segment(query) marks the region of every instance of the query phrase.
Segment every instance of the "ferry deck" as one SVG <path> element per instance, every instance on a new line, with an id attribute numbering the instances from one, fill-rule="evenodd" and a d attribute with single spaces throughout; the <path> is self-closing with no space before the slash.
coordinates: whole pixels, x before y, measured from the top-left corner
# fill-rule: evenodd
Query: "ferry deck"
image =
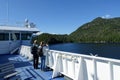
<path id="1" fill-rule="evenodd" d="M 18 76 L 21 77 L 18 79 L 23 80 L 64 80 L 63 76 L 57 77 L 53 79 L 52 78 L 52 73 L 53 71 L 48 69 L 47 71 L 41 71 L 41 69 L 35 69 L 33 67 L 33 61 L 30 61 L 24 57 L 20 55 L 16 54 L 11 54 L 13 55 L 9 54 L 10 55 L 6 54 L 8 55 L 0 55 L 0 60 L 1 58 L 0 63 L 1 64 L 9 62 L 13 63 L 15 67 L 15 70 L 19 72 Z M 40 64 L 39 67 L 40 68 Z"/>
<path id="2" fill-rule="evenodd" d="M 18 76 L 20 77 L 20 80 L 119 80 L 120 78 L 120 60 L 108 58 L 105 58 L 97 56 L 92 55 L 92 56 L 80 54 L 73 53 L 60 51 L 52 50 L 50 50 L 46 49 L 47 55 L 46 60 L 47 58 L 47 66 L 50 68 L 46 71 L 42 71 L 39 69 L 34 69 L 31 55 L 32 56 L 30 52 L 30 46 L 26 46 L 22 45 L 20 50 L 19 53 L 20 54 L 8 54 L 0 55 L 0 64 L 4 63 L 9 62 L 13 63 L 15 66 L 15 70 L 19 72 Z M 39 67 L 40 69 L 40 65 L 39 63 Z"/>

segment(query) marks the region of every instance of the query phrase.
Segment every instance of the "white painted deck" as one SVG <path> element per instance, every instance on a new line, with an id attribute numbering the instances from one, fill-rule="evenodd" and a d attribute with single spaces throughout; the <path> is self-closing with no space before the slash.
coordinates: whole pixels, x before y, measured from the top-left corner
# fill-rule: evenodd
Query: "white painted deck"
<path id="1" fill-rule="evenodd" d="M 18 77 L 19 75 L 20 79 L 21 80 L 64 80 L 64 78 L 63 77 L 59 77 L 52 79 L 52 77 L 53 71 L 51 70 L 46 71 L 42 71 L 39 69 L 34 69 L 33 66 L 33 61 L 30 61 L 26 58 L 20 55 L 16 55 L 6 54 L 4 55 L 0 55 L 0 60 L 1 58 L 0 63 L 0 64 L 7 63 L 5 62 L 10 62 L 14 64 L 15 66 L 15 70 L 19 72 L 20 73 L 16 76 Z M 40 65 L 39 63 L 39 67 L 40 69 Z M 12 80 L 14 80 L 13 78 Z"/>

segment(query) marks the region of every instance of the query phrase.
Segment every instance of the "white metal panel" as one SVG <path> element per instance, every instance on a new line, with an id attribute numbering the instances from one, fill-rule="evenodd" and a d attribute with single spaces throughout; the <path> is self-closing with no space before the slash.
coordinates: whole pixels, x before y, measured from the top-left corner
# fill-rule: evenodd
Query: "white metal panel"
<path id="1" fill-rule="evenodd" d="M 93 60 L 91 59 L 85 59 L 87 70 L 88 75 L 87 73 L 88 77 L 88 80 L 93 80 L 94 78 L 94 72 L 93 67 L 94 69 L 93 64 Z"/>
<path id="2" fill-rule="evenodd" d="M 9 41 L 0 41 L 0 54 L 8 54 L 9 52 Z"/>
<path id="3" fill-rule="evenodd" d="M 116 80 L 120 80 L 120 64 L 118 65 L 113 65 L 113 79 Z"/>
<path id="4" fill-rule="evenodd" d="M 52 52 L 49 51 L 48 54 L 48 65 L 46 66 L 52 67 L 53 65 L 53 61 Z"/>
<path id="5" fill-rule="evenodd" d="M 77 77 L 79 70 L 78 70 L 80 65 L 78 64 L 80 63 L 79 58 L 76 58 L 75 63 L 75 70 L 74 77 Z"/>
<path id="6" fill-rule="evenodd" d="M 63 69 L 63 73 L 67 74 L 68 72 L 68 67 L 67 69 L 68 64 L 67 66 L 67 60 L 66 55 L 63 55 L 62 57 Z"/>
<path id="7" fill-rule="evenodd" d="M 72 60 L 72 56 L 67 56 L 67 60 L 68 70 L 67 74 L 72 77 L 73 77 L 73 65 L 72 67 L 73 63 Z"/>
<path id="8" fill-rule="evenodd" d="M 21 43 L 21 41 L 19 40 L 15 40 L 17 41 L 11 41 L 9 42 L 9 46 L 10 50 L 9 48 L 10 52 L 15 49 L 19 47 L 20 47 Z"/>
<path id="9" fill-rule="evenodd" d="M 103 62 L 98 61 L 96 62 L 97 64 L 97 80 L 110 80 L 110 78 L 109 71 L 110 73 L 109 68 L 109 64 L 107 62 L 101 61 Z"/>
<path id="10" fill-rule="evenodd" d="M 40 31 L 36 28 L 32 28 L 20 27 L 7 26 L 0 26 L 0 31 L 27 31 L 34 32 L 38 32 Z"/>
<path id="11" fill-rule="evenodd" d="M 30 40 L 22 40 L 21 45 L 26 45 L 30 46 L 31 45 Z"/>

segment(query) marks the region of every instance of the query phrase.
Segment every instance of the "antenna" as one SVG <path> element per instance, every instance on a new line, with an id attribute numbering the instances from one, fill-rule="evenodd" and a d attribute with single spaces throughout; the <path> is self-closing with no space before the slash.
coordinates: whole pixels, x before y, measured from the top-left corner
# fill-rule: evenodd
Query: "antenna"
<path id="1" fill-rule="evenodd" d="M 26 17 L 25 22 L 25 27 L 28 27 L 29 25 L 29 21 Z"/>
<path id="2" fill-rule="evenodd" d="M 9 22 L 9 0 L 7 0 L 7 26 Z"/>

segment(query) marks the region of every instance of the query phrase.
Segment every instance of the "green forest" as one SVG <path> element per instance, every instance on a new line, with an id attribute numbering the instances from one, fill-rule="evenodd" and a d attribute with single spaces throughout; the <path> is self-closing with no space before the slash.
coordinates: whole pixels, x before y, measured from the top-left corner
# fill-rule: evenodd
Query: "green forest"
<path id="1" fill-rule="evenodd" d="M 61 35 L 56 34 L 42 33 L 42 34 L 38 36 L 33 38 L 33 41 L 35 39 L 39 42 L 43 41 L 49 44 L 63 43 L 66 43 L 71 41 L 68 39 L 68 35 L 67 34 Z"/>
<path id="2" fill-rule="evenodd" d="M 90 22 L 89 22 L 85 24 L 84 24 L 78 28 L 78 29 L 74 31 L 70 34 L 68 35 L 66 34 L 62 35 L 54 34 L 44 33 L 34 38 L 35 39 L 37 39 L 39 41 L 44 41 L 50 44 L 60 43 L 75 42 L 79 42 L 83 43 L 81 42 L 88 43 L 119 43 L 120 41 L 120 19 L 119 17 L 115 18 L 110 18 L 108 19 L 99 17 L 95 19 Z"/>

